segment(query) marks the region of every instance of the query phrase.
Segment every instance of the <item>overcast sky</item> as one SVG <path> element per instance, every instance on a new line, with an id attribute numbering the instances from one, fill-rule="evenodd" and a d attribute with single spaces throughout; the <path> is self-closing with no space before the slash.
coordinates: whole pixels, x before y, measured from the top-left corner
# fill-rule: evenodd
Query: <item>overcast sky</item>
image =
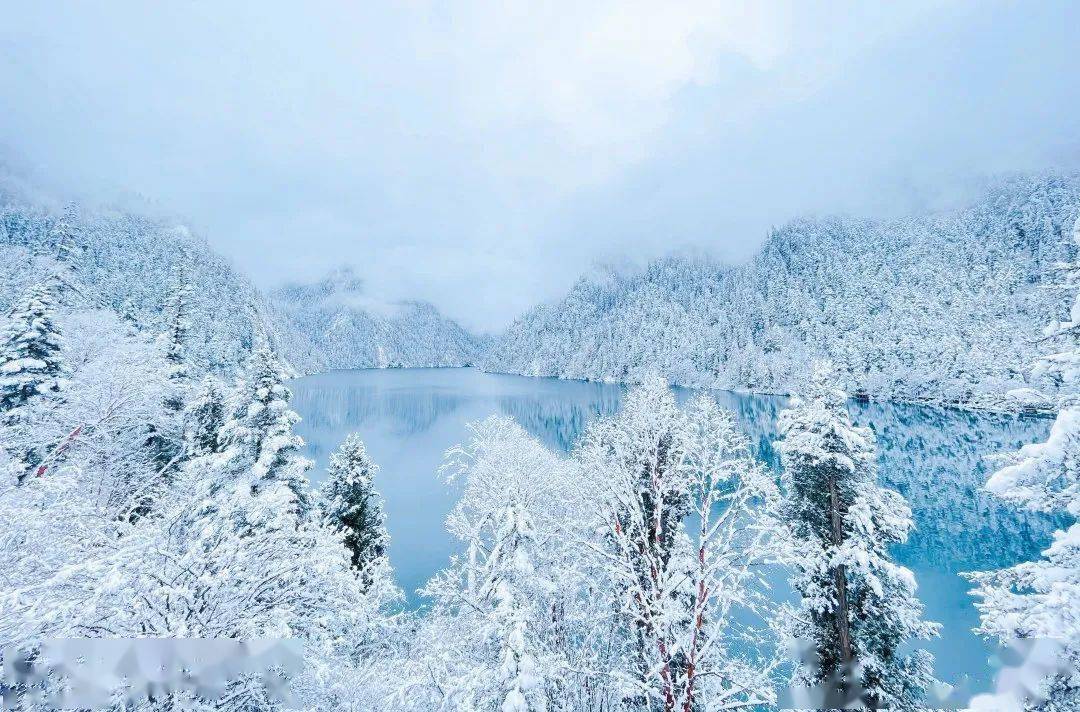
<path id="1" fill-rule="evenodd" d="M 705 252 L 729 260 L 745 259 L 775 226 L 801 214 L 844 212 L 870 216 L 941 207 L 962 199 L 989 173 L 1080 166 L 1080 2 L 724 2 L 653 0 L 251 2 L 39 1 L 9 3 L 0 15 L 0 158 L 60 194 L 100 200 L 134 192 L 181 215 L 262 286 L 316 278 L 331 267 L 348 263 L 364 276 L 373 296 L 425 298 L 473 328 L 497 329 L 537 301 L 558 297 L 591 264 L 634 262 L 675 251 Z"/>

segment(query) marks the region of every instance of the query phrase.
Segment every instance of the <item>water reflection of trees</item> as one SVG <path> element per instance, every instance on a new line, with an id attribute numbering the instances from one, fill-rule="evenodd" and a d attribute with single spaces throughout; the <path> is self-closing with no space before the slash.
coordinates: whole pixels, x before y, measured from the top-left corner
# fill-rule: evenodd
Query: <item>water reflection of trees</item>
<path id="1" fill-rule="evenodd" d="M 548 396 L 529 396 L 523 395 L 505 396 L 499 399 L 499 407 L 503 413 L 511 416 L 532 435 L 549 447 L 568 452 L 591 420 L 601 416 L 611 415 L 619 410 L 622 397 L 622 389 L 615 387 L 600 389 L 586 399 L 570 400 L 554 395 Z"/>
<path id="2" fill-rule="evenodd" d="M 916 529 L 904 549 L 904 558 L 911 564 L 924 563 L 949 571 L 994 568 L 1034 557 L 1047 542 L 1056 524 L 1053 518 L 1020 510 L 1005 504 L 982 489 L 995 464 L 986 457 L 1015 450 L 1024 444 L 1044 439 L 1050 427 L 1049 421 L 936 409 L 875 404 L 857 404 L 852 410 L 858 424 L 871 426 L 878 436 L 880 475 L 883 483 L 903 493 L 914 511 Z"/>
<path id="3" fill-rule="evenodd" d="M 372 423 L 390 424 L 392 435 L 405 437 L 419 434 L 431 428 L 438 419 L 454 412 L 470 399 L 455 393 L 416 389 L 387 390 L 370 386 L 337 384 L 293 386 L 295 393 L 292 407 L 304 415 L 304 427 L 315 431 L 353 429 Z"/>

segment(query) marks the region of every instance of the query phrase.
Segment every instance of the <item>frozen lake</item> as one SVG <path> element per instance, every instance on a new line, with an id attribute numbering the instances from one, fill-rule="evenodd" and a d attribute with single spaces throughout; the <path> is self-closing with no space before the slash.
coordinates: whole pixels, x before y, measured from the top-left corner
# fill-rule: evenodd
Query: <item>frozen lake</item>
<path id="1" fill-rule="evenodd" d="M 332 372 L 293 381 L 294 407 L 303 419 L 297 429 L 307 442 L 309 456 L 317 461 L 311 479 L 320 483 L 328 454 L 351 432 L 359 432 L 381 469 L 376 483 L 384 498 L 391 541 L 390 554 L 399 582 L 415 605 L 423 604 L 415 590 L 446 563 L 456 547 L 442 525 L 457 496 L 437 473 L 446 449 L 466 439 L 466 424 L 496 413 L 510 415 L 548 446 L 567 451 L 590 418 L 617 411 L 623 391 L 622 386 L 488 374 L 472 369 L 393 369 Z M 917 529 L 907 544 L 894 550 L 897 560 L 915 571 L 927 617 L 943 624 L 942 637 L 926 646 L 936 657 L 936 676 L 949 683 L 962 684 L 966 675 L 975 689 L 983 689 L 992 672 L 989 647 L 970 632 L 978 619 L 960 572 L 1004 566 L 1035 557 L 1049 540 L 1053 522 L 1045 517 L 1018 511 L 979 491 L 992 466 L 984 458 L 1046 437 L 1051 421 L 965 413 L 925 408 L 852 402 L 850 408 L 856 421 L 877 432 L 881 481 L 905 494 L 913 510 Z M 759 457 L 775 466 L 775 423 L 784 398 L 715 392 L 718 401 L 736 412 Z"/>

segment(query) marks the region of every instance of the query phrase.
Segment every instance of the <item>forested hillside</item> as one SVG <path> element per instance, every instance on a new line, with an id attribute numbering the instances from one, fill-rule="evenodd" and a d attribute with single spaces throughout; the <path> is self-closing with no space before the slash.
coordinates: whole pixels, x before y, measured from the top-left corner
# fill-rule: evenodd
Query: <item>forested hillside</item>
<path id="1" fill-rule="evenodd" d="M 267 325 L 264 301 L 257 289 L 202 240 L 177 221 L 127 211 L 55 206 L 46 201 L 27 199 L 17 190 L 0 186 L 0 311 L 7 312 L 13 302 L 31 285 L 39 282 L 63 261 L 71 284 L 63 292 L 66 308 L 107 310 L 116 313 L 138 331 L 156 335 L 165 331 L 170 305 L 182 310 L 189 324 L 185 345 L 188 360 L 199 369 L 233 375 L 260 331 L 274 342 L 273 328 Z"/>
<path id="2" fill-rule="evenodd" d="M 877 398 L 998 408 L 1014 408 L 1030 385 L 1053 391 L 1053 384 L 1030 383 L 1029 370 L 1040 349 L 1036 342 L 1043 324 L 1061 316 L 1068 298 L 1052 286 L 1053 264 L 1072 256 L 1071 232 L 1080 210 L 1080 175 L 1013 178 L 998 183 L 970 207 L 950 213 L 877 222 L 844 218 L 797 220 L 773 232 L 757 255 L 747 264 L 730 268 L 706 260 L 672 257 L 655 261 L 638 274 L 612 273 L 582 279 L 560 303 L 540 305 L 517 320 L 491 349 L 484 365 L 488 370 L 592 380 L 633 381 L 655 371 L 677 384 L 789 392 L 811 358 L 826 357 L 835 362 L 845 388 Z"/>
<path id="3" fill-rule="evenodd" d="M 484 342 L 472 335 L 455 322 L 441 315 L 434 306 L 426 302 L 406 301 L 386 304 L 365 295 L 363 281 L 346 267 L 333 272 L 315 284 L 291 284 L 270 293 L 270 303 L 276 321 L 281 324 L 281 347 L 284 357 L 299 370 L 309 373 L 335 369 L 358 368 L 456 366 L 471 365 L 478 360 Z"/>
<path id="4" fill-rule="evenodd" d="M 316 284 L 283 286 L 268 297 L 179 221 L 128 210 L 63 206 L 45 198 L 27 198 L 27 192 L 11 183 L 0 184 L 0 311 L 6 311 L 17 297 L 60 262 L 66 262 L 73 282 L 65 293 L 68 308 L 109 310 L 119 315 L 137 330 L 155 335 L 165 330 L 169 303 L 180 300 L 190 326 L 185 347 L 192 365 L 218 373 L 233 375 L 259 335 L 264 336 L 294 373 L 310 373 L 339 368 L 461 366 L 476 362 L 485 343 L 442 315 L 429 303 L 408 301 L 387 305 L 364 297 L 361 281 L 347 269 L 337 270 Z"/>

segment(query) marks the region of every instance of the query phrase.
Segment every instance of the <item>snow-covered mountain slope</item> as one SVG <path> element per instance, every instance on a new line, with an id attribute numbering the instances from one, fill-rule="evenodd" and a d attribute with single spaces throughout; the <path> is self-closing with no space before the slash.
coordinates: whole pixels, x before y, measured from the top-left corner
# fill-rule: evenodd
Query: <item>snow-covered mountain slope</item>
<path id="1" fill-rule="evenodd" d="M 47 199 L 32 198 L 7 184 L 0 184 L 0 311 L 6 312 L 13 300 L 55 268 L 56 260 L 67 260 L 73 288 L 67 291 L 71 309 L 108 308 L 151 336 L 165 331 L 165 305 L 181 283 L 186 283 L 190 329 L 185 347 L 188 360 L 198 369 L 233 374 L 260 332 L 275 341 L 275 327 L 267 322 L 264 299 L 255 286 L 179 221 L 118 209 L 79 209 L 55 205 Z"/>
<path id="2" fill-rule="evenodd" d="M 773 232 L 754 259 L 736 268 L 678 256 L 657 260 L 637 274 L 610 273 L 581 279 L 561 302 L 538 306 L 514 322 L 490 349 L 483 366 L 488 370 L 592 380 L 632 381 L 653 370 L 679 384 L 787 392 L 809 358 L 826 357 L 834 360 L 849 388 L 876 398 L 1009 408 L 1011 390 L 1026 387 L 1041 327 L 1064 313 L 1066 296 L 1050 288 L 1054 263 L 1069 256 L 1071 231 L 1080 209 L 1080 176 L 1016 177 L 999 182 L 971 207 L 950 213 L 879 222 L 840 218 L 795 221 Z"/>
<path id="3" fill-rule="evenodd" d="M 430 303 L 415 301 L 384 303 L 365 295 L 362 281 L 348 269 L 342 268 L 333 272 L 315 284 L 296 284 L 285 286 L 270 293 L 269 300 L 274 319 L 280 326 L 279 335 L 282 354 L 299 371 L 307 373 L 336 369 L 357 368 L 462 366 L 475 364 L 487 342 L 471 334 L 455 322 L 442 315 Z"/>
<path id="4" fill-rule="evenodd" d="M 199 369 L 233 374 L 260 335 L 264 335 L 296 373 L 309 373 L 338 368 L 404 366 L 460 366 L 475 363 L 488 341 L 471 334 L 424 302 L 381 303 L 365 296 L 359 278 L 342 269 L 313 285 L 289 285 L 266 295 L 178 220 L 131 210 L 65 207 L 0 174 L 0 312 L 6 312 L 10 304 L 30 286 L 55 269 L 57 260 L 68 260 L 75 289 L 68 294 L 80 303 L 67 305 L 74 308 L 104 308 L 112 310 L 152 337 L 165 329 L 164 307 L 181 283 L 185 283 L 191 324 L 186 347 L 187 358 Z"/>

